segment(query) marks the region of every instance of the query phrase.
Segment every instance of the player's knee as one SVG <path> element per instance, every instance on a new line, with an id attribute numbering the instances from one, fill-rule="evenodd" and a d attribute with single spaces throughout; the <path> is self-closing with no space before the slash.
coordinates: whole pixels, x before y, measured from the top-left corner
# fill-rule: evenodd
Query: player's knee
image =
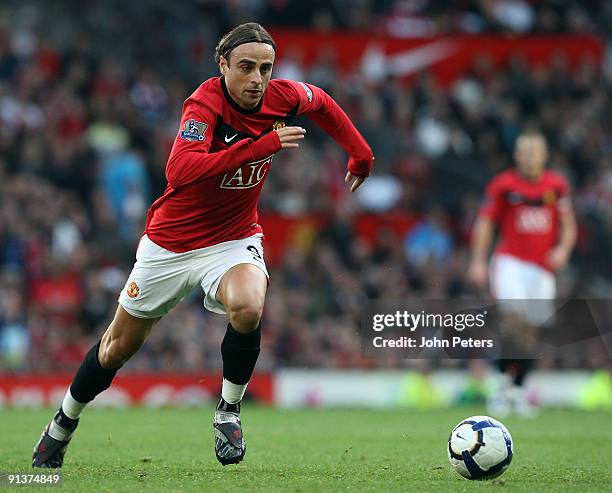
<path id="1" fill-rule="evenodd" d="M 263 307 L 263 303 L 254 300 L 251 301 L 240 303 L 230 307 L 228 313 L 230 322 L 235 329 L 240 332 L 249 332 L 255 330 L 258 326 L 262 315 Z"/>

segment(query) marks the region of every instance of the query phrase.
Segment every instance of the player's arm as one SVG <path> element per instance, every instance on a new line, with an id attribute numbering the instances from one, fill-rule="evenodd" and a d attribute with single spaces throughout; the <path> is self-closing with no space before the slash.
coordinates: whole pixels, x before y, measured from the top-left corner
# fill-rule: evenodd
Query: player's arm
<path id="1" fill-rule="evenodd" d="M 199 103 L 189 100 L 184 105 L 180 128 L 169 157 L 166 169 L 166 177 L 170 187 L 177 188 L 213 176 L 223 174 L 241 165 L 268 157 L 281 149 L 297 147 L 297 141 L 303 138 L 304 130 L 298 127 L 288 127 L 281 132 L 270 132 L 255 141 L 249 138 L 240 141 L 225 150 L 209 153 L 217 121 L 217 116 L 212 110 Z"/>
<path id="2" fill-rule="evenodd" d="M 569 195 L 569 187 L 564 179 L 561 189 L 561 197 L 558 202 L 559 222 L 559 240 L 556 246 L 549 252 L 548 260 L 550 267 L 554 270 L 558 270 L 564 268 L 567 264 L 569 260 L 577 239 L 577 228 L 575 216 Z"/>
<path id="3" fill-rule="evenodd" d="M 495 232 L 496 223 L 499 218 L 503 206 L 502 195 L 502 191 L 498 180 L 494 179 L 489 185 L 485 193 L 485 200 L 473 227 L 471 245 L 471 259 L 467 274 L 468 280 L 476 286 L 482 289 L 486 287 L 488 279 L 488 259 Z"/>
<path id="4" fill-rule="evenodd" d="M 495 226 L 492 220 L 485 216 L 479 216 L 476 221 L 473 229 L 471 245 L 471 259 L 468 271 L 468 280 L 478 287 L 483 288 L 486 286 L 488 277 L 488 257 L 494 234 Z"/>
<path id="5" fill-rule="evenodd" d="M 370 174 L 373 164 L 374 158 L 371 148 L 343 110 L 326 92 L 314 85 L 295 82 L 290 82 L 291 86 L 299 99 L 299 107 L 298 114 L 305 114 L 337 142 L 342 146 L 349 156 L 348 171 L 345 182 L 353 180 L 350 191 L 355 191 Z"/>

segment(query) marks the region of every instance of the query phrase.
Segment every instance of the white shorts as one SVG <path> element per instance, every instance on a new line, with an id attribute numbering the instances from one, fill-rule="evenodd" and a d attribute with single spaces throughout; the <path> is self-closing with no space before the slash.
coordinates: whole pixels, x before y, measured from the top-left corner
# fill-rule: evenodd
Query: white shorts
<path id="1" fill-rule="evenodd" d="M 497 254 L 492 257 L 490 271 L 490 281 L 492 294 L 496 300 L 504 300 L 503 306 L 509 311 L 523 314 L 528 322 L 538 325 L 543 323 L 553 315 L 555 309 L 554 302 L 556 295 L 556 282 L 554 274 L 536 264 L 522 260 L 508 254 Z"/>
<path id="2" fill-rule="evenodd" d="M 156 318 L 164 316 L 198 285 L 202 287 L 204 294 L 204 307 L 213 313 L 226 314 L 223 305 L 215 298 L 221 278 L 228 270 L 239 264 L 249 264 L 256 265 L 269 277 L 263 256 L 262 233 L 247 238 L 229 241 L 203 248 L 181 253 L 171 252 L 154 243 L 145 234 L 141 239 L 136 254 L 136 261 L 124 288 L 121 292 L 118 301 L 127 312 L 138 318 Z"/>

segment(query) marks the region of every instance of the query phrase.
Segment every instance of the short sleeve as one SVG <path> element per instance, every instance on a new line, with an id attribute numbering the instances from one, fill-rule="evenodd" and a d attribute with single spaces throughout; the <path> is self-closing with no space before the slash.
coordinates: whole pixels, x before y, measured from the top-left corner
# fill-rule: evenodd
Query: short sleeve
<path id="1" fill-rule="evenodd" d="M 479 214 L 481 217 L 485 217 L 495 222 L 498 222 L 502 214 L 504 205 L 503 196 L 503 185 L 499 176 L 491 181 L 486 188 L 483 202 L 480 209 Z"/>

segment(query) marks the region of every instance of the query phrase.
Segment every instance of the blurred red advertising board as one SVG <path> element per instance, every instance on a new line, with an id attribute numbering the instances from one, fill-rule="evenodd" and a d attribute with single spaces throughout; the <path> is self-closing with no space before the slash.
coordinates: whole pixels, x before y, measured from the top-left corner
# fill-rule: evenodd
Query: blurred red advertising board
<path id="1" fill-rule="evenodd" d="M 111 387 L 96 399 L 96 405 L 121 406 L 143 405 L 156 407 L 170 405 L 196 405 L 217 400 L 220 393 L 222 379 L 221 374 L 210 373 L 204 374 L 140 373 L 117 375 Z M 61 374 L 28 374 L 18 375 L 2 374 L 0 378 L 0 407 L 24 407 L 57 406 L 61 402 L 73 375 Z M 273 378 L 271 374 L 255 374 L 249 383 L 248 396 L 260 402 L 273 403 Z"/>
<path id="2" fill-rule="evenodd" d="M 307 67 L 323 57 L 331 58 L 335 66 L 345 73 L 357 70 L 363 75 L 375 77 L 377 73 L 385 72 L 401 78 L 412 78 L 422 72 L 430 72 L 440 84 L 447 85 L 473 69 L 475 61 L 486 59 L 495 67 L 503 66 L 515 58 L 520 58 L 531 67 L 549 64 L 555 57 L 564 56 L 572 68 L 585 62 L 598 64 L 602 59 L 604 48 L 603 42 L 597 37 L 584 35 L 530 36 L 460 35 L 454 35 L 426 38 L 411 38 L 405 39 L 362 33 L 317 33 L 305 30 L 285 29 L 271 29 L 277 45 L 277 57 L 280 61 L 288 54 L 297 55 Z"/>

